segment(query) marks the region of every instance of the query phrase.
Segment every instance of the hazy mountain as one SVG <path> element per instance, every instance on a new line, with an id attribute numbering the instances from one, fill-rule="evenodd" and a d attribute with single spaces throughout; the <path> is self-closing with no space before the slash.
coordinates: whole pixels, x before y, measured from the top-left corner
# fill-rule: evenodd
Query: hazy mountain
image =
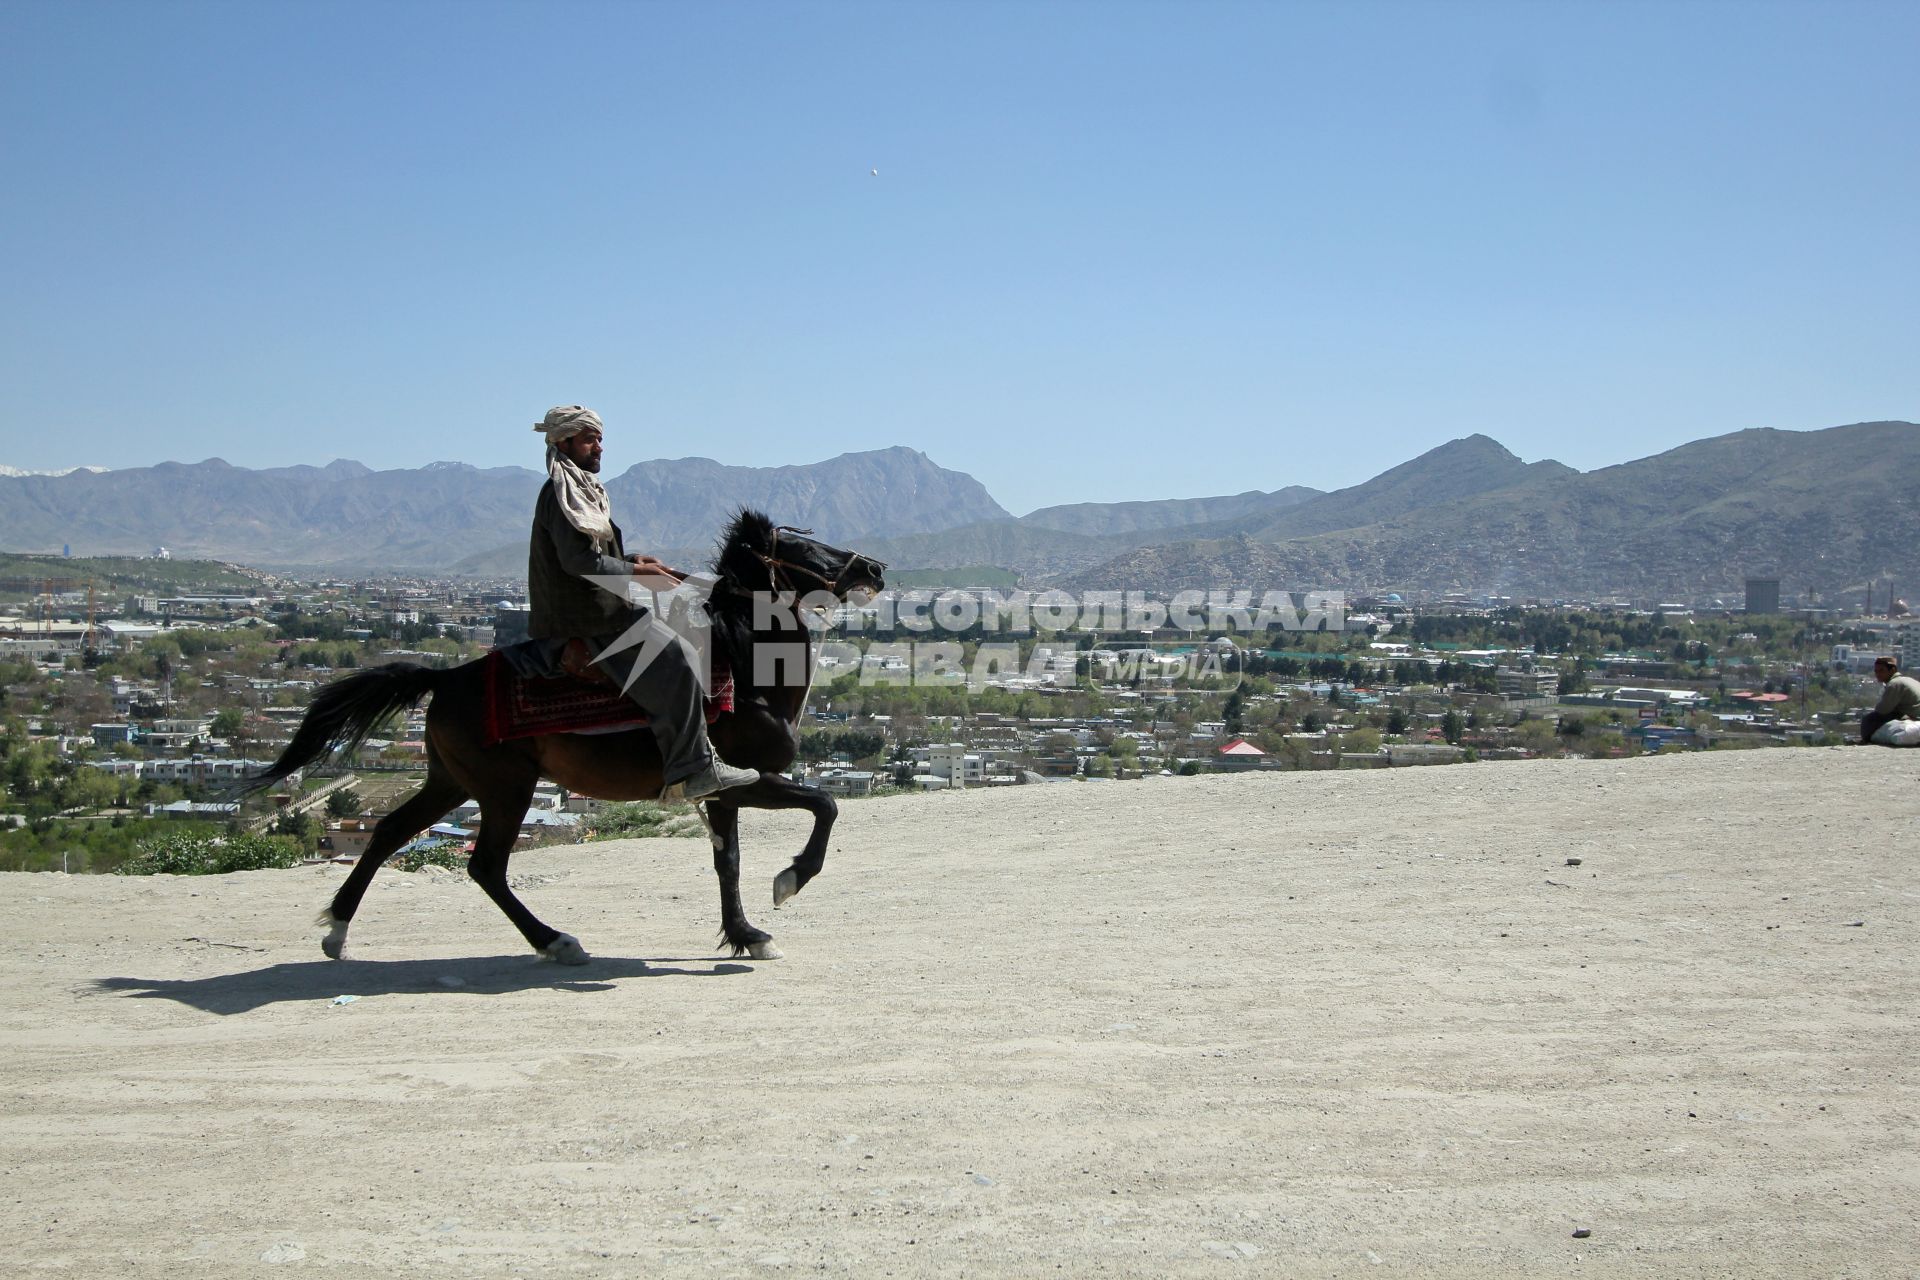
<path id="1" fill-rule="evenodd" d="M 1241 531 L 1224 538 L 1172 541 L 1128 552 L 1064 579 L 1069 587 L 1163 590 L 1234 584 L 1259 587 L 1498 592 L 1549 595 L 1723 595 L 1737 599 L 1746 574 L 1780 575 L 1784 594 L 1851 591 L 1873 576 L 1912 582 L 1920 572 L 1920 500 L 1912 491 L 1920 469 L 1920 425 L 1886 421 L 1805 433 L 1755 429 L 1696 442 L 1649 458 L 1584 474 L 1549 464 L 1520 465 L 1517 482 L 1385 515 L 1366 502 L 1351 507 L 1369 522 L 1281 537 Z M 1403 475 L 1398 492 L 1446 492 L 1419 479 L 1410 490 Z"/>
<path id="2" fill-rule="evenodd" d="M 873 553 L 906 567 L 948 568 L 976 564 L 1000 564 L 1032 577 L 1072 579 L 1109 561 L 1125 567 L 1124 553 L 1143 547 L 1249 537 L 1258 542 L 1364 524 L 1443 501 L 1498 489 L 1523 481 L 1576 473 L 1558 462 L 1526 463 L 1483 434 L 1447 443 L 1355 487 L 1327 493 L 1298 485 L 1268 493 L 1255 491 L 1229 497 L 1048 507 L 1016 520 L 991 522 L 883 542 Z"/>
<path id="3" fill-rule="evenodd" d="M 614 513 L 628 539 L 640 546 L 710 540 L 741 504 L 764 510 L 780 522 L 813 528 L 820 537 L 843 543 L 946 528 L 1008 515 L 973 476 L 940 467 L 915 449 L 897 446 L 876 451 L 844 454 L 823 463 L 767 468 L 727 466 L 702 457 L 640 464 L 607 483 Z"/>
<path id="4" fill-rule="evenodd" d="M 50 470 L 40 470 L 20 469 L 0 463 L 0 477 L 47 476 L 62 476 L 77 471 L 101 472 L 107 468 L 95 466 L 79 466 Z"/>
<path id="5" fill-rule="evenodd" d="M 1253 491 L 1221 497 L 1104 503 L 1081 503 L 1041 508 L 1018 519 L 1023 526 L 1092 536 L 1162 530 L 1275 513 L 1321 495 L 1321 490 L 1296 485 L 1272 492 Z"/>
<path id="6" fill-rule="evenodd" d="M 861 544 L 863 551 L 910 568 L 947 569 L 996 564 L 1035 576 L 1061 575 L 1096 565 L 1126 550 L 1151 543 L 1212 534 L 1237 520 L 1263 523 L 1289 508 L 1322 495 L 1320 491 L 1302 485 L 1269 492 L 1253 491 L 1231 496 L 1106 503 L 1081 503 L 1042 508 L 1020 518 L 980 522 L 957 528 Z"/>
<path id="7" fill-rule="evenodd" d="M 76 554 L 144 553 L 161 544 L 181 555 L 268 565 L 362 563 L 409 567 L 431 564 L 454 548 L 498 540 L 505 530 L 528 519 L 541 477 L 516 467 L 483 471 L 457 464 L 434 464 L 421 469 L 375 472 L 354 461 L 253 471 L 214 460 L 61 476 L 0 477 L 0 545 L 19 550 L 56 550 L 69 543 Z"/>
<path id="8" fill-rule="evenodd" d="M 527 532 L 543 472 L 522 468 L 479 469 L 461 463 L 435 463 L 421 468 L 374 471 L 355 461 L 250 471 L 216 460 L 52 476 L 0 477 L 0 547 L 32 551 L 71 546 L 76 554 L 144 553 L 161 544 L 178 554 L 272 566 L 349 567 L 362 570 L 444 570 L 458 562 L 503 558 L 506 573 L 524 573 Z M 607 481 L 617 518 L 636 549 L 661 545 L 702 546 L 716 536 L 727 514 L 741 504 L 761 506 L 782 522 L 815 528 L 822 537 L 844 542 L 1007 516 L 973 477 L 941 468 L 913 449 L 892 448 L 801 466 L 766 468 L 727 467 L 702 458 L 647 462 Z"/>
<path id="9" fill-rule="evenodd" d="M 1528 464 L 1484 434 L 1477 434 L 1448 442 L 1363 483 L 1295 504 L 1264 521 L 1234 520 L 1232 532 L 1246 532 L 1266 542 L 1377 523 L 1408 512 L 1533 481 L 1579 474 L 1572 468 L 1551 460 Z"/>
<path id="10" fill-rule="evenodd" d="M 1015 520 L 975 480 L 903 447 L 848 455 L 805 466 L 744 469 L 697 458 L 643 463 L 607 482 L 630 544 L 686 566 L 703 560 L 725 515 L 743 502 L 909 570 L 1001 566 L 1040 584 L 1163 591 L 1218 585 L 1569 595 L 1737 595 L 1747 573 L 1779 574 L 1784 593 L 1853 591 L 1870 577 L 1920 583 L 1920 426 L 1885 421 L 1811 432 L 1743 431 L 1585 474 L 1551 461 L 1526 463 L 1485 435 L 1452 441 L 1350 488 L 1324 494 L 1298 486 L 1221 497 L 1047 507 Z M 533 499 L 544 476 L 528 468 L 477 469 L 456 463 L 378 472 L 353 462 L 250 471 L 218 461 L 55 476 L 0 476 L 0 548 L 144 553 L 154 547 L 261 566 L 522 575 Z"/>
<path id="11" fill-rule="evenodd" d="M 994 565 L 1012 569 L 1024 575 L 1058 575 L 1089 567 L 1154 538 L 1158 534 L 1093 536 L 1028 526 L 1020 521 L 1008 519 L 975 523 L 943 531 L 861 542 L 859 550 L 903 569 L 949 569 L 977 565 Z"/>

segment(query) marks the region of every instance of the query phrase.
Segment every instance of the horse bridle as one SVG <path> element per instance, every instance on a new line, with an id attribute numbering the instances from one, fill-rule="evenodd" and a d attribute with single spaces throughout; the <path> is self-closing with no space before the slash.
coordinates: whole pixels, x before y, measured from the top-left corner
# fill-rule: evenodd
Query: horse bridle
<path id="1" fill-rule="evenodd" d="M 767 553 L 751 552 L 768 568 L 770 589 L 777 595 L 783 588 L 797 595 L 801 594 L 791 579 L 783 584 L 780 579 L 780 571 L 798 572 L 809 576 L 838 597 L 840 582 L 856 560 L 866 560 L 884 572 L 886 563 L 824 543 L 820 545 L 845 557 L 841 572 L 832 579 L 809 566 L 783 559 L 778 555 L 780 534 L 812 535 L 811 529 L 788 526 L 773 526 Z"/>

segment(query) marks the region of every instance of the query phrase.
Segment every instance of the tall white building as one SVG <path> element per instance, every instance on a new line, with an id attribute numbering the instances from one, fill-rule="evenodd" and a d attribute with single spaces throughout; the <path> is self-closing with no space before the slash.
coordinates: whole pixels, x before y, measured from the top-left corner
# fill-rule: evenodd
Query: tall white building
<path id="1" fill-rule="evenodd" d="M 929 750 L 928 759 L 930 772 L 934 775 L 946 779 L 949 787 L 956 789 L 964 787 L 966 780 L 966 753 L 964 744 L 959 743 L 933 745 Z"/>

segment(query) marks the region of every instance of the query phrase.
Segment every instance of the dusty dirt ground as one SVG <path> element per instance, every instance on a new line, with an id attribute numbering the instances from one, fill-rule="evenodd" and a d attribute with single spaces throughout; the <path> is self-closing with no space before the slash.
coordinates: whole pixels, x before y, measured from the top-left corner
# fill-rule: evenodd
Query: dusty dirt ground
<path id="1" fill-rule="evenodd" d="M 800 843 L 801 818 L 749 815 L 749 908 L 787 954 L 780 962 L 731 961 L 713 950 L 718 902 L 703 840 L 633 841 L 522 854 L 515 867 L 528 903 L 595 954 L 585 969 L 542 964 L 464 876 L 383 872 L 354 926 L 352 962 L 323 960 L 311 920 L 343 873 L 330 867 L 191 880 L 0 875 L 7 958 L 0 968 L 0 1270 L 20 1275 L 955 1275 L 1909 1275 L 1920 1257 L 1914 850 L 1920 846 L 1920 754 L 1842 747 L 1635 760 L 1073 784 L 846 804 L 825 874 L 777 913 L 766 886 Z"/>

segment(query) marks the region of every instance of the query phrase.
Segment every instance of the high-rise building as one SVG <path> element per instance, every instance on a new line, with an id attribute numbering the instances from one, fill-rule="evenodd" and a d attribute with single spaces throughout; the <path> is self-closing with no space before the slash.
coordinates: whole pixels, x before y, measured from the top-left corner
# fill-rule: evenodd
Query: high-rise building
<path id="1" fill-rule="evenodd" d="M 1748 577 L 1745 581 L 1745 612 L 1749 614 L 1777 614 L 1780 609 L 1780 580 L 1776 578 L 1766 578 Z"/>

